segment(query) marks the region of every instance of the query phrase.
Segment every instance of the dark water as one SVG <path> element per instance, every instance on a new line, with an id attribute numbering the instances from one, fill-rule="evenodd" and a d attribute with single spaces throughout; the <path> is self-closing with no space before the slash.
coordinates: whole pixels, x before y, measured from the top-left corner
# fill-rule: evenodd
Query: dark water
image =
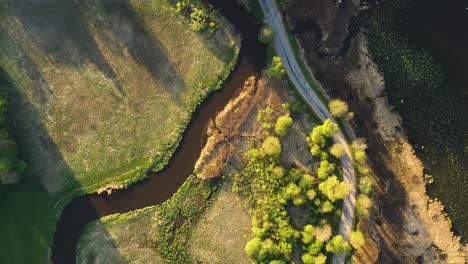
<path id="1" fill-rule="evenodd" d="M 58 264 L 66 264 L 75 263 L 75 250 L 79 236 L 84 227 L 90 222 L 111 214 L 123 213 L 153 205 L 160 204 L 172 196 L 193 171 L 194 165 L 202 149 L 202 141 L 205 134 L 205 128 L 209 119 L 214 118 L 217 112 L 222 110 L 227 103 L 243 85 L 244 80 L 249 76 L 257 74 L 265 67 L 266 55 L 265 47 L 258 43 L 257 38 L 260 26 L 246 10 L 238 5 L 235 0 L 214 0 L 208 2 L 233 24 L 236 30 L 242 37 L 242 47 L 238 64 L 224 85 L 222 89 L 211 94 L 196 111 L 191 120 L 175 153 L 164 170 L 157 173 L 149 172 L 147 179 L 133 185 L 126 189 L 117 191 L 109 195 L 103 194 L 99 195 L 95 194 L 87 195 L 75 198 L 65 207 L 58 222 L 52 249 L 52 262 Z"/>

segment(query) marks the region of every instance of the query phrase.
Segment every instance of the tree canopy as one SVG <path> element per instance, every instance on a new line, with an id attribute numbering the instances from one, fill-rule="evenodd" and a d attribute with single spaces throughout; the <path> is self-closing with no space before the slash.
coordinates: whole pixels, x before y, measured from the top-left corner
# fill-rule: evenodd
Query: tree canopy
<path id="1" fill-rule="evenodd" d="M 293 122 L 292 118 L 288 115 L 283 115 L 278 118 L 275 127 L 275 131 L 278 135 L 283 136 L 284 136 L 287 134 L 289 127 L 291 127 L 293 123 Z"/>
<path id="2" fill-rule="evenodd" d="M 270 66 L 267 70 L 267 74 L 268 76 L 272 76 L 280 80 L 285 73 L 286 72 L 284 68 L 283 64 L 281 60 L 278 56 L 274 56 L 272 59 L 271 65 Z"/>
<path id="3" fill-rule="evenodd" d="M 273 39 L 275 35 L 274 29 L 270 26 L 269 25 L 265 25 L 261 27 L 260 33 L 258 39 L 261 43 L 266 44 L 270 43 Z"/>

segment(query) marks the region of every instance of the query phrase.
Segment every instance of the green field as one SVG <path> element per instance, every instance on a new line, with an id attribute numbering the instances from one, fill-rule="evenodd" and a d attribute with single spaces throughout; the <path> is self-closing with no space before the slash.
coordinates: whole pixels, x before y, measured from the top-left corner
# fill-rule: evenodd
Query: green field
<path id="1" fill-rule="evenodd" d="M 144 178 L 146 170 L 161 170 L 174 151 L 195 107 L 212 91 L 220 87 L 235 64 L 238 53 L 238 38 L 230 33 L 225 21 L 211 11 L 207 11 L 216 23 L 216 28 L 199 32 L 189 30 L 187 21 L 174 13 L 171 4 L 164 0 L 140 1 L 46 1 L 34 2 L 24 1 L 2 2 L 0 6 L 0 45 L 1 91 L 8 99 L 8 108 L 13 120 L 13 130 L 21 158 L 27 162 L 28 171 L 18 185 L 0 187 L 4 193 L 0 205 L 1 215 L 0 232 L 5 239 L 0 240 L 0 263 L 44 263 L 54 230 L 54 224 L 64 206 L 73 196 L 95 191 L 109 184 L 126 185 Z M 20 252 L 27 249 L 28 255 Z"/>

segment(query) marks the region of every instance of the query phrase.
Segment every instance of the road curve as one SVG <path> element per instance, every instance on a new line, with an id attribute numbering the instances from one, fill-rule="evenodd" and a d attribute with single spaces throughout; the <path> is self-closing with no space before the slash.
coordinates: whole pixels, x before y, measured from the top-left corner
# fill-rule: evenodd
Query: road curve
<path id="1" fill-rule="evenodd" d="M 275 29 L 275 36 L 273 40 L 273 46 L 282 61 L 287 74 L 300 94 L 322 121 L 329 119 L 336 123 L 326 106 L 320 100 L 308 83 L 297 62 L 287 36 L 282 17 L 276 4 L 275 0 L 259 0 L 262 9 L 265 15 L 266 22 Z M 344 201 L 340 224 L 339 233 L 343 237 L 345 241 L 349 240 L 350 233 L 353 225 L 356 193 L 356 182 L 354 168 L 352 162 L 350 149 L 341 130 L 333 137 L 334 142 L 342 144 L 345 150 L 345 154 L 341 159 L 344 181 L 352 187 L 350 192 Z M 339 255 L 335 254 L 333 260 L 333 264 L 339 264 L 344 263 L 345 258 L 345 254 Z"/>

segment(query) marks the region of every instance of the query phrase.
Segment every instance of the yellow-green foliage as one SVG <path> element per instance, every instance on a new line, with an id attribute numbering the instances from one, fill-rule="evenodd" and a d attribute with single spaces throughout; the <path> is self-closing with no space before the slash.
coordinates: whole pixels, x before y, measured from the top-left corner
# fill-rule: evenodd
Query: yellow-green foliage
<path id="1" fill-rule="evenodd" d="M 331 154 L 337 158 L 340 159 L 344 154 L 344 150 L 343 146 L 339 143 L 336 143 L 332 145 L 329 150 L 330 154 Z"/>
<path id="2" fill-rule="evenodd" d="M 267 70 L 267 75 L 274 77 L 278 79 L 282 79 L 281 78 L 285 73 L 286 72 L 284 68 L 283 64 L 281 60 L 278 56 L 274 56 L 272 59 L 272 61 L 270 66 Z"/>
<path id="3" fill-rule="evenodd" d="M 363 233 L 359 231 L 352 231 L 350 235 L 350 237 L 349 242 L 354 249 L 358 249 L 362 247 L 365 243 L 365 239 Z"/>
<path id="4" fill-rule="evenodd" d="M 337 177 L 336 176 L 332 176 L 328 178 L 323 182 L 319 184 L 319 190 L 325 195 L 333 202 L 337 200 L 342 199 L 348 195 L 351 188 L 349 185 L 342 181 L 339 181 Z"/>
<path id="5" fill-rule="evenodd" d="M 327 243 L 326 248 L 327 251 L 330 252 L 337 254 L 341 254 L 350 252 L 351 250 L 351 248 L 348 242 L 344 241 L 343 237 L 340 235 L 338 235 L 334 237 Z"/>
<path id="6" fill-rule="evenodd" d="M 262 150 L 265 155 L 270 156 L 276 156 L 280 155 L 281 151 L 281 144 L 278 138 L 272 136 L 268 136 L 264 141 L 262 144 Z"/>
<path id="7" fill-rule="evenodd" d="M 372 205 L 372 201 L 371 200 L 368 196 L 364 194 L 359 194 L 356 200 L 356 211 L 358 216 L 365 219 L 368 218 L 369 214 L 369 209 L 370 209 Z"/>
<path id="8" fill-rule="evenodd" d="M 289 127 L 293 125 L 293 121 L 291 117 L 288 115 L 283 115 L 285 116 L 280 116 L 277 120 L 275 127 L 275 131 L 278 135 L 283 136 L 284 136 L 287 134 Z"/>
<path id="9" fill-rule="evenodd" d="M 344 101 L 337 99 L 330 101 L 328 106 L 329 106 L 330 111 L 333 116 L 338 117 L 340 118 L 345 117 L 348 112 L 348 106 Z"/>

